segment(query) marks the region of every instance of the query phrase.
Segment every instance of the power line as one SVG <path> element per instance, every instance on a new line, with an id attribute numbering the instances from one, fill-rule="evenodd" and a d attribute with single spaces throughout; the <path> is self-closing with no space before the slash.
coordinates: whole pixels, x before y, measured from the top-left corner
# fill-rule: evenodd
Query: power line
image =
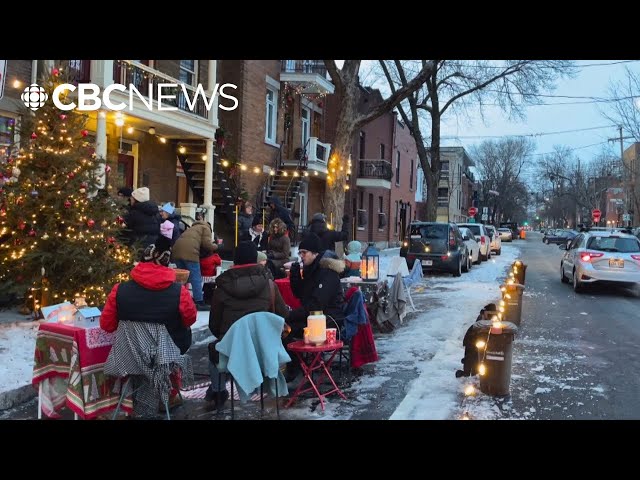
<path id="1" fill-rule="evenodd" d="M 538 137 L 550 135 L 570 133 L 593 130 L 616 127 L 617 126 L 613 124 L 608 125 L 578 129 L 560 131 L 550 132 L 523 134 L 492 135 L 464 136 L 441 136 L 441 139 L 470 139 L 493 138 L 518 137 Z"/>
<path id="2" fill-rule="evenodd" d="M 615 65 L 629 63 L 640 62 L 640 60 L 622 60 L 618 61 L 603 63 L 579 64 L 571 68 L 583 68 L 598 67 Z M 510 67 L 506 65 L 474 65 L 459 63 L 449 62 L 448 65 L 455 66 L 461 66 L 469 68 L 488 69 L 497 69 L 504 70 Z M 547 66 L 542 65 L 537 68 L 551 68 L 556 69 L 559 68 L 551 65 Z"/>

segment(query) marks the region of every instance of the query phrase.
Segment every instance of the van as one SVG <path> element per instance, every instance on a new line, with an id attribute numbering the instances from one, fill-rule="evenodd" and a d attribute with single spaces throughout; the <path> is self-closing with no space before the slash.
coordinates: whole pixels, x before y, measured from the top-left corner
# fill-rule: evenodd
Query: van
<path id="1" fill-rule="evenodd" d="M 406 257 L 409 268 L 413 268 L 415 261 L 421 262 L 423 270 L 435 270 L 448 272 L 457 277 L 461 276 L 463 271 L 467 271 L 470 263 L 466 245 L 457 226 L 453 223 L 431 222 L 413 222 L 409 225 L 407 237 L 400 250 L 400 257 Z"/>

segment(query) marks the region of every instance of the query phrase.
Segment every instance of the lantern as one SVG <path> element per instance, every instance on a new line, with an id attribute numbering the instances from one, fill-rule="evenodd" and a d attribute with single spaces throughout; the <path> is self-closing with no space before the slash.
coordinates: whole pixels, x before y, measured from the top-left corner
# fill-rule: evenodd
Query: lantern
<path id="1" fill-rule="evenodd" d="M 311 314 L 307 318 L 307 323 L 308 335 L 309 343 L 316 345 L 320 345 L 325 342 L 326 338 L 326 317 L 322 311 L 312 311 Z"/>
<path id="2" fill-rule="evenodd" d="M 379 253 L 372 242 L 370 244 L 362 255 L 361 266 L 361 278 L 366 281 L 377 281 L 379 278 Z"/>

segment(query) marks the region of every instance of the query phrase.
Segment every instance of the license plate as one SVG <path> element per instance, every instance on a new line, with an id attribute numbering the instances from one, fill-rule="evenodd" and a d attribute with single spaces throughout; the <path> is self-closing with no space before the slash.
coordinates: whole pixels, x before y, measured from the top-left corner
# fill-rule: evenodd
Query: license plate
<path id="1" fill-rule="evenodd" d="M 613 268 L 613 267 L 618 268 L 624 268 L 624 260 L 622 259 L 610 259 L 609 262 L 609 266 Z"/>
<path id="2" fill-rule="evenodd" d="M 431 266 L 433 265 L 433 261 L 431 260 L 422 260 L 422 265 L 425 266 Z"/>

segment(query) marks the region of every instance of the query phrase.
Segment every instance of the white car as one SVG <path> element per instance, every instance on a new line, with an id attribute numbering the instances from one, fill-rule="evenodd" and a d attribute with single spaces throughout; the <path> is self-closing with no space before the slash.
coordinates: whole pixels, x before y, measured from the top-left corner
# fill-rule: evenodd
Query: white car
<path id="1" fill-rule="evenodd" d="M 566 250 L 561 261 L 560 268 L 561 282 L 568 283 L 571 279 L 575 291 L 580 292 L 585 284 L 597 282 L 612 282 L 629 285 L 640 285 L 640 242 L 637 237 L 630 234 L 619 232 L 595 231 L 581 232 L 569 245 L 563 244 L 559 245 L 560 249 Z"/>
<path id="2" fill-rule="evenodd" d="M 484 225 L 490 235 L 491 239 L 490 245 L 492 252 L 496 252 L 496 255 L 501 255 L 501 238 L 497 231 L 495 227 L 491 225 Z"/>
<path id="3" fill-rule="evenodd" d="M 484 224 L 468 223 L 458 224 L 458 227 L 464 227 L 470 230 L 473 234 L 480 247 L 480 261 L 486 261 L 491 258 L 491 240 L 489 234 L 486 229 Z"/>
<path id="4" fill-rule="evenodd" d="M 512 231 L 508 228 L 498 228 L 498 232 L 500 236 L 501 241 L 512 242 L 513 240 L 513 236 Z"/>
<path id="5" fill-rule="evenodd" d="M 462 227 L 459 230 L 462 236 L 463 240 L 467 247 L 469 253 L 470 263 L 475 264 L 480 264 L 480 247 L 478 243 L 475 239 L 474 235 L 468 228 Z"/>

